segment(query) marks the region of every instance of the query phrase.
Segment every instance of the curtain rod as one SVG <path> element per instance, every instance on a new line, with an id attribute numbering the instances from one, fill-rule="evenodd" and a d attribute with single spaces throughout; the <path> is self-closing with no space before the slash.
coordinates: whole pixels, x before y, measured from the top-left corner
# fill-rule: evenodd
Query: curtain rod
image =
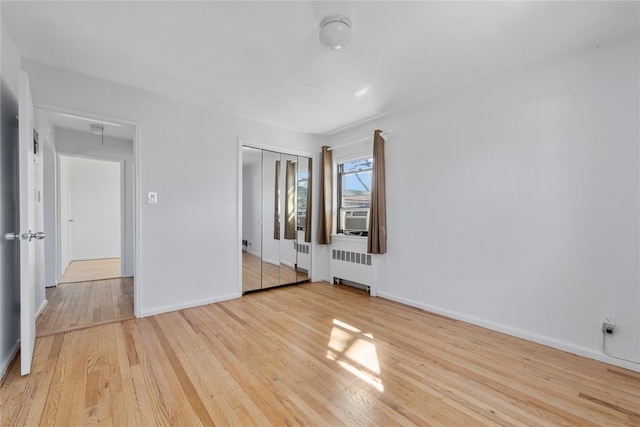
<path id="1" fill-rule="evenodd" d="M 343 144 L 335 146 L 332 146 L 327 149 L 328 151 L 332 151 L 332 150 L 345 147 L 354 144 L 372 139 L 373 139 L 373 135 L 368 137 L 362 138 L 355 141 L 350 142 Z M 390 134 L 391 132 L 390 130 L 386 130 L 382 132 L 381 131 L 381 136 L 386 136 Z"/>

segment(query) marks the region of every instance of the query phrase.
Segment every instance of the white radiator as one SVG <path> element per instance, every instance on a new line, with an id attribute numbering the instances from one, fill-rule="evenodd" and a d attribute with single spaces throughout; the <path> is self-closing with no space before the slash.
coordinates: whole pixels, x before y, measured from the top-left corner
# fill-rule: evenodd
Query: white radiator
<path id="1" fill-rule="evenodd" d="M 338 280 L 342 280 L 359 283 L 370 288 L 373 286 L 374 277 L 375 257 L 366 253 L 366 238 L 359 238 L 336 236 L 332 236 L 331 254 L 330 261 L 330 273 L 334 282 Z"/>

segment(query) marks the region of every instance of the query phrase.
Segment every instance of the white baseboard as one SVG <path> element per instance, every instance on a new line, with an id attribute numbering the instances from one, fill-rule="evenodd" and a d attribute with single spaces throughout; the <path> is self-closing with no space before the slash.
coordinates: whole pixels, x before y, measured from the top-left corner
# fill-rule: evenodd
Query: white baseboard
<path id="1" fill-rule="evenodd" d="M 8 370 L 9 366 L 15 357 L 20 347 L 20 339 L 18 339 L 7 356 L 7 357 L 2 360 L 2 364 L 0 368 L 0 381 L 3 379 Z"/>
<path id="2" fill-rule="evenodd" d="M 627 362 L 605 355 L 599 351 L 569 343 L 565 341 L 559 340 L 538 334 L 468 315 L 434 306 L 413 301 L 408 299 L 384 292 L 378 292 L 377 296 L 434 313 L 503 333 L 554 348 L 578 355 L 635 371 L 640 373 L 640 365 Z"/>
<path id="3" fill-rule="evenodd" d="M 242 297 L 242 293 L 235 293 L 226 295 L 213 298 L 193 301 L 187 303 L 172 305 L 145 310 L 141 311 L 140 317 L 146 317 L 150 316 L 184 309 L 220 302 L 238 298 Z"/>
<path id="4" fill-rule="evenodd" d="M 295 263 L 290 263 L 285 261 L 281 261 L 281 264 L 293 269 L 295 269 Z"/>
<path id="5" fill-rule="evenodd" d="M 0 380 L 4 377 L 10 364 L 16 355 L 16 354 L 20 347 L 20 339 L 18 339 L 14 345 L 6 358 L 2 360 L 2 364 L 0 368 Z M 48 304 L 48 300 L 45 299 L 41 305 L 38 309 L 35 315 L 35 319 L 37 320 L 44 310 Z"/>
<path id="6" fill-rule="evenodd" d="M 264 262 L 277 266 L 281 263 L 279 262 L 281 261 L 268 258 L 263 257 L 262 260 L 262 262 Z"/>
<path id="7" fill-rule="evenodd" d="M 260 252 L 252 251 L 247 251 L 247 253 L 248 253 L 255 256 L 260 258 L 261 257 L 261 253 Z"/>
<path id="8" fill-rule="evenodd" d="M 36 321 L 40 316 L 48 304 L 48 300 L 45 299 L 41 305 L 38 309 L 36 313 L 35 317 Z"/>

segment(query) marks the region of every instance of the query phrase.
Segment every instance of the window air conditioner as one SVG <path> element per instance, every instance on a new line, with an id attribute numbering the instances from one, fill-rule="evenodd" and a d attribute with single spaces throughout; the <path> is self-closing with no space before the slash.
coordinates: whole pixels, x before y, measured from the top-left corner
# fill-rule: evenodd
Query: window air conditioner
<path id="1" fill-rule="evenodd" d="M 352 234 L 361 235 L 368 232 L 369 228 L 369 208 L 342 208 L 340 211 L 340 225 L 343 229 L 342 231 L 346 234 Z"/>

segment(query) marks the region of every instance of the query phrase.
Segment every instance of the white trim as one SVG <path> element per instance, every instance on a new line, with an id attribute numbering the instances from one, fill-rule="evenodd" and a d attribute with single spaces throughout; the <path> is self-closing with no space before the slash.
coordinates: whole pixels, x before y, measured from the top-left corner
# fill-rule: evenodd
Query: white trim
<path id="1" fill-rule="evenodd" d="M 281 262 L 280 260 L 275 260 L 270 258 L 262 257 L 261 256 L 262 261 L 275 266 L 279 266 Z"/>
<path id="2" fill-rule="evenodd" d="M 247 253 L 253 255 L 257 257 L 261 257 L 261 253 L 253 251 L 247 251 Z"/>
<path id="3" fill-rule="evenodd" d="M 125 210 L 126 202 L 126 187 L 127 183 L 125 182 L 126 174 L 126 161 L 123 159 L 120 163 L 120 277 L 124 277 L 125 275 L 127 265 L 126 246 L 126 208 Z"/>
<path id="4" fill-rule="evenodd" d="M 599 351 L 569 343 L 565 341 L 559 340 L 545 336 L 487 320 L 434 306 L 420 303 L 398 296 L 384 292 L 378 292 L 378 296 L 387 299 L 403 304 L 421 309 L 426 311 L 469 323 L 537 343 L 578 355 L 635 371 L 640 373 L 640 367 L 632 363 L 625 362 L 605 355 Z"/>
<path id="5" fill-rule="evenodd" d="M 35 315 L 35 319 L 37 320 L 40 316 L 48 304 L 48 300 L 46 298 L 42 303 L 40 307 L 38 309 Z"/>
<path id="6" fill-rule="evenodd" d="M 326 137 L 324 138 L 331 136 L 344 133 L 343 132 L 361 127 L 365 124 L 367 124 L 379 119 L 390 115 L 387 113 L 381 113 L 379 114 L 367 117 L 331 130 L 321 135 Z M 380 126 L 370 126 L 376 129 L 380 129 Z"/>
<path id="7" fill-rule="evenodd" d="M 55 113 L 62 113 L 79 116 L 83 117 L 90 120 L 93 119 L 98 122 L 112 122 L 137 127 L 139 123 L 135 121 L 113 116 L 109 116 L 86 111 L 69 108 L 56 105 L 38 102 L 34 102 L 34 109 L 41 109 L 48 110 Z"/>
<path id="8" fill-rule="evenodd" d="M 238 142 L 239 140 L 240 151 L 243 145 L 244 146 L 261 149 L 278 153 L 285 154 L 307 157 L 313 157 L 313 153 L 305 151 L 294 149 L 284 146 L 280 146 L 272 144 L 265 143 L 240 137 L 239 136 Z"/>
<path id="9" fill-rule="evenodd" d="M 3 361 L 2 359 L 2 364 L 0 370 L 0 381 L 3 380 L 8 370 L 9 366 L 16 356 L 20 346 L 21 342 L 19 338 L 15 343 L 8 355 Z"/>
<path id="10" fill-rule="evenodd" d="M 211 304 L 225 301 L 239 298 L 243 295 L 240 293 L 232 293 L 234 294 L 225 295 L 213 298 L 198 300 L 185 303 L 172 305 L 161 307 L 157 307 L 150 310 L 142 311 L 138 317 L 146 317 L 180 310 L 190 308 Z"/>
<path id="11" fill-rule="evenodd" d="M 238 275 L 237 292 L 242 296 L 243 288 L 242 290 L 243 274 L 242 265 L 243 261 L 242 256 L 242 245 L 243 213 L 243 164 L 242 166 L 243 158 L 242 151 L 243 143 L 243 139 L 239 138 L 238 141 L 238 157 L 237 161 L 238 167 L 238 181 L 237 179 L 238 187 L 236 192 L 238 199 L 238 223 L 236 243 L 239 245 L 239 251 L 236 252 L 240 254 L 238 258 Z"/>
<path id="12" fill-rule="evenodd" d="M 59 170 L 60 161 L 60 157 L 69 157 L 115 163 L 119 163 L 119 179 L 120 217 L 120 251 L 119 256 L 99 257 L 92 256 L 86 257 L 71 257 L 68 262 L 86 260 L 101 259 L 120 258 L 121 261 L 120 276 L 124 277 L 126 260 L 125 251 L 126 244 L 125 239 L 126 229 L 125 206 L 126 202 L 125 173 L 125 160 L 120 158 L 98 155 L 79 153 L 72 153 L 64 151 L 56 151 L 56 161 Z M 58 234 L 60 233 L 60 225 L 58 220 L 56 226 Z M 60 215 L 59 209 L 57 213 L 59 219 Z M 63 269 L 66 271 L 68 265 Z M 61 281 L 61 276 L 58 281 Z"/>
<path id="13" fill-rule="evenodd" d="M 295 269 L 295 263 L 292 263 L 281 260 L 280 263 L 280 264 L 284 265 L 293 269 Z"/>
<path id="14" fill-rule="evenodd" d="M 373 157 L 373 148 L 370 150 L 362 150 L 352 154 L 348 154 L 338 157 L 334 157 L 334 165 L 336 166 L 336 170 L 339 164 L 343 164 L 348 162 L 365 159 Z"/>
<path id="15" fill-rule="evenodd" d="M 34 103 L 34 108 L 42 109 L 54 112 L 60 112 L 95 119 L 98 121 L 109 121 L 134 126 L 133 146 L 134 170 L 133 184 L 134 210 L 134 269 L 133 273 L 136 278 L 134 281 L 134 316 L 139 318 L 141 313 L 140 303 L 142 296 L 142 288 L 143 282 L 140 276 L 140 250 L 141 214 L 139 197 L 141 193 L 140 186 L 141 169 L 140 166 L 141 162 L 142 128 L 141 122 L 113 116 L 109 116 L 51 104 L 43 103 Z M 59 157 L 56 155 L 56 188 L 59 189 Z M 56 268 L 60 267 L 60 248 L 58 247 L 56 258 Z M 56 279 L 59 284 L 64 271 L 56 271 Z M 58 217 L 60 211 L 58 202 L 59 190 L 56 195 L 56 207 Z M 56 226 L 56 233 L 59 233 L 58 224 Z M 58 151 L 54 149 L 57 155 Z M 59 223 L 59 218 L 56 222 Z"/>
<path id="16" fill-rule="evenodd" d="M 134 213 L 134 249 L 133 247 L 134 259 L 133 274 L 135 278 L 133 281 L 134 287 L 134 317 L 141 317 L 141 311 L 142 291 L 143 281 L 140 274 L 141 246 L 141 204 L 140 197 L 141 191 L 140 187 L 141 179 L 141 162 L 142 136 L 141 138 L 142 126 L 139 122 L 134 122 L 134 129 L 133 151 L 134 161 L 133 185 Z"/>
<path id="17" fill-rule="evenodd" d="M 334 146 L 327 147 L 327 151 L 331 151 L 335 149 L 338 149 L 362 142 L 369 141 L 373 142 L 373 140 L 374 136 L 369 136 L 357 140 L 338 145 Z M 383 138 L 387 136 L 391 133 L 389 130 L 386 130 L 380 133 Z"/>
<path id="18" fill-rule="evenodd" d="M 341 233 L 339 234 L 335 234 L 335 233 L 331 235 L 332 243 L 335 239 L 336 241 L 353 242 L 360 243 L 364 242 L 366 245 L 367 241 L 367 237 L 363 236 L 350 235 L 346 235 Z"/>

